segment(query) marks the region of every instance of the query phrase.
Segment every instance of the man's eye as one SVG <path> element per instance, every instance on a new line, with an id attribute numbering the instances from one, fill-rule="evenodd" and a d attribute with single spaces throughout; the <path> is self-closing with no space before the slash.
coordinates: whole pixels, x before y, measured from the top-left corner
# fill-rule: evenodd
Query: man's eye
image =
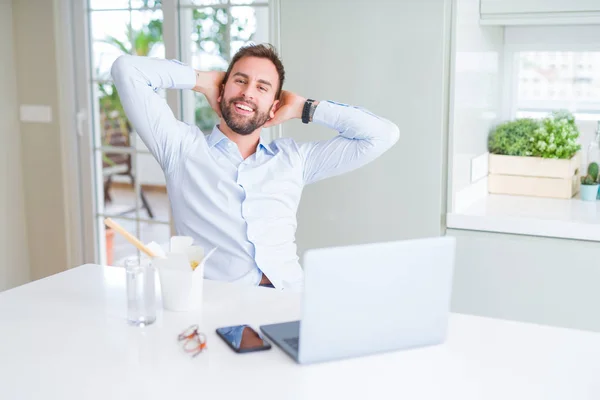
<path id="1" fill-rule="evenodd" d="M 260 90 L 264 92 L 268 91 L 267 90 L 266 87 L 260 86 L 259 89 Z"/>
<path id="2" fill-rule="evenodd" d="M 241 79 L 237 79 L 236 82 L 239 83 L 243 83 L 241 84 L 245 83 L 245 81 Z"/>

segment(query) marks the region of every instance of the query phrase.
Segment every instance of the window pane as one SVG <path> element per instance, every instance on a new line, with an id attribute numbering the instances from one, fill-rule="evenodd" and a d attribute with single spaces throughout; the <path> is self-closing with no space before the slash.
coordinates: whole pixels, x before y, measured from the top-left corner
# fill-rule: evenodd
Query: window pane
<path id="1" fill-rule="evenodd" d="M 231 17 L 230 38 L 231 42 L 230 51 L 230 58 L 244 45 L 251 41 L 257 43 L 268 42 L 268 9 L 265 7 L 260 8 L 246 7 L 231 7 Z"/>
<path id="2" fill-rule="evenodd" d="M 195 100 L 195 124 L 201 129 L 203 133 L 210 134 L 215 125 L 218 123 L 219 119 L 218 115 L 214 111 L 209 104 L 204 95 L 199 94 L 195 94 L 194 98 Z"/>
<path id="3" fill-rule="evenodd" d="M 102 158 L 101 180 L 102 178 L 101 193 L 98 193 L 98 212 L 103 215 L 112 217 L 123 216 L 131 218 L 135 218 L 136 203 L 133 182 L 133 155 L 130 153 L 121 153 L 97 152 Z"/>
<path id="4" fill-rule="evenodd" d="M 206 8 L 202 9 L 193 9 L 192 14 L 191 55 L 191 65 L 200 70 L 226 70 L 228 66 L 229 47 L 230 43 L 227 33 L 227 23 L 229 19 L 229 13 L 227 9 L 219 9 Z M 187 98 L 194 101 L 194 122 L 205 134 L 209 134 L 218 121 L 218 117 L 208 103 L 203 95 L 199 94 L 195 94 Z"/>
<path id="5" fill-rule="evenodd" d="M 158 8 L 162 7 L 162 0 L 131 0 L 131 4 L 132 8 L 136 9 L 141 8 Z"/>
<path id="6" fill-rule="evenodd" d="M 192 26 L 191 43 L 192 59 L 193 65 L 202 70 L 226 70 L 229 58 L 229 34 L 227 31 L 227 26 L 229 18 L 229 9 L 221 9 L 207 8 L 205 9 L 194 9 L 192 15 Z"/>
<path id="7" fill-rule="evenodd" d="M 198 6 L 203 6 L 220 5 L 227 4 L 228 0 L 180 0 L 180 5 L 183 6 L 191 6 L 189 5 Z"/>
<path id="8" fill-rule="evenodd" d="M 165 54 L 163 39 L 163 17 L 161 9 L 154 11 L 133 11 L 131 23 L 132 28 L 131 33 L 131 43 L 133 43 L 133 54 L 141 56 L 146 56 L 164 58 Z"/>
<path id="9" fill-rule="evenodd" d="M 170 215 L 170 205 L 167 193 L 165 177 L 161 167 L 152 155 L 148 153 L 138 153 L 137 159 L 138 165 L 137 169 L 139 176 L 141 194 L 140 199 L 143 207 L 142 218 L 150 218 L 154 220 L 168 223 Z M 143 142 L 138 139 L 138 150 L 143 146 Z"/>
<path id="10" fill-rule="evenodd" d="M 268 0 L 231 0 L 231 3 L 234 4 L 239 4 L 243 5 L 250 4 L 263 4 L 267 5 L 268 4 Z M 265 9 L 267 9 L 266 6 Z"/>
<path id="11" fill-rule="evenodd" d="M 97 102 L 98 116 L 99 139 L 95 146 L 114 146 L 127 147 L 132 146 L 130 135 L 132 128 L 126 116 L 124 111 L 114 83 L 94 83 Z"/>
<path id="12" fill-rule="evenodd" d="M 111 79 L 110 70 L 114 62 L 123 52 L 113 45 L 105 42 L 95 41 L 93 43 L 93 63 L 94 67 L 93 72 L 93 79 L 106 81 Z"/>
<path id="13" fill-rule="evenodd" d="M 108 11 L 104 12 L 92 12 L 90 17 L 91 21 L 93 55 L 92 59 L 93 67 L 93 79 L 106 80 L 110 79 L 110 69 L 115 59 L 122 54 L 126 54 L 131 52 L 131 48 L 128 31 L 128 27 L 130 23 L 130 11 Z"/>
<path id="14" fill-rule="evenodd" d="M 596 113 L 600 106 L 600 52 L 520 52 L 518 56 L 518 100 L 517 107 L 519 111 L 531 111 L 540 110 L 547 111 L 564 108 L 576 113 Z"/>
<path id="15" fill-rule="evenodd" d="M 109 9 L 129 9 L 129 0 L 90 0 L 89 5 L 90 3 L 90 9 L 96 10 Z"/>

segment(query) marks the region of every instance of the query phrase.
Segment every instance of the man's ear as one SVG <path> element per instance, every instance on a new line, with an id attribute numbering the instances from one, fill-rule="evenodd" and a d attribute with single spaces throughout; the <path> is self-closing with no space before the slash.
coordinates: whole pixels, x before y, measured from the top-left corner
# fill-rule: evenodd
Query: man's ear
<path id="1" fill-rule="evenodd" d="M 217 99 L 217 102 L 221 102 L 221 99 L 223 95 L 224 91 L 224 84 L 221 84 L 219 95 Z"/>
<path id="2" fill-rule="evenodd" d="M 274 118 L 275 114 L 275 113 L 277 110 L 280 100 L 276 100 L 273 104 L 270 110 L 269 115 L 271 119 Z"/>

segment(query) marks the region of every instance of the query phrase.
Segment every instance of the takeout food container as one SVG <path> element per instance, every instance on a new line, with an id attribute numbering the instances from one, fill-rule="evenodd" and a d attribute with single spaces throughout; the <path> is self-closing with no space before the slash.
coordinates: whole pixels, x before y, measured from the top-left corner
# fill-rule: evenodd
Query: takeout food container
<path id="1" fill-rule="evenodd" d="M 167 253 L 157 243 L 152 242 L 147 245 L 156 255 L 152 262 L 158 271 L 159 275 L 163 306 L 164 310 L 175 311 L 187 311 L 198 310 L 202 308 L 204 271 L 205 263 L 217 248 L 215 246 L 206 256 L 203 247 L 193 245 L 193 238 L 185 236 L 173 236 L 170 241 L 170 248 Z"/>

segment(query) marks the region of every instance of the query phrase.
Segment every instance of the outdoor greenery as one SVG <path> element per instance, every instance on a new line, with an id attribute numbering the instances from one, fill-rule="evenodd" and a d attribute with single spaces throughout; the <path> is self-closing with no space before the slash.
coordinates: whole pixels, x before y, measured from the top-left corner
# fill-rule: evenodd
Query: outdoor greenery
<path id="1" fill-rule="evenodd" d="M 492 130 L 488 139 L 488 150 L 493 154 L 517 156 L 530 156 L 557 159 L 570 159 L 582 148 L 577 142 L 579 131 L 575 123 L 575 118 L 570 112 L 563 110 L 553 112 L 542 120 L 524 119 L 519 119 L 502 123 Z"/>
<path id="2" fill-rule="evenodd" d="M 193 10 L 192 14 L 194 31 L 192 38 L 203 52 L 220 56 L 226 62 L 230 61 L 231 42 L 246 42 L 252 40 L 254 34 L 246 32 L 247 21 L 235 18 L 227 8 L 203 8 Z M 126 36 L 130 40 L 120 40 L 111 36 L 106 37 L 103 41 L 113 46 L 124 54 L 132 54 L 140 56 L 148 56 L 155 46 L 163 42 L 163 22 L 159 19 L 154 19 L 140 29 L 133 29 L 131 25 L 126 26 Z M 98 87 L 100 93 L 99 104 L 101 113 L 106 118 L 126 119 L 124 112 L 115 87 L 113 83 L 99 82 Z M 196 123 L 203 132 L 209 132 L 218 120 L 218 116 L 212 109 L 205 97 L 196 93 L 195 118 Z M 144 7 L 160 7 L 161 0 L 144 0 Z"/>
<path id="3" fill-rule="evenodd" d="M 155 19 L 145 26 L 138 30 L 133 29 L 130 23 L 126 27 L 126 37 L 131 40 L 120 40 L 112 36 L 108 36 L 102 41 L 113 46 L 119 50 L 124 54 L 132 54 L 140 56 L 148 56 L 153 49 L 157 44 L 162 43 L 163 27 L 161 20 Z M 104 82 L 99 82 L 98 87 L 100 94 L 99 101 L 100 111 L 107 118 L 126 118 L 114 83 L 108 84 Z"/>

